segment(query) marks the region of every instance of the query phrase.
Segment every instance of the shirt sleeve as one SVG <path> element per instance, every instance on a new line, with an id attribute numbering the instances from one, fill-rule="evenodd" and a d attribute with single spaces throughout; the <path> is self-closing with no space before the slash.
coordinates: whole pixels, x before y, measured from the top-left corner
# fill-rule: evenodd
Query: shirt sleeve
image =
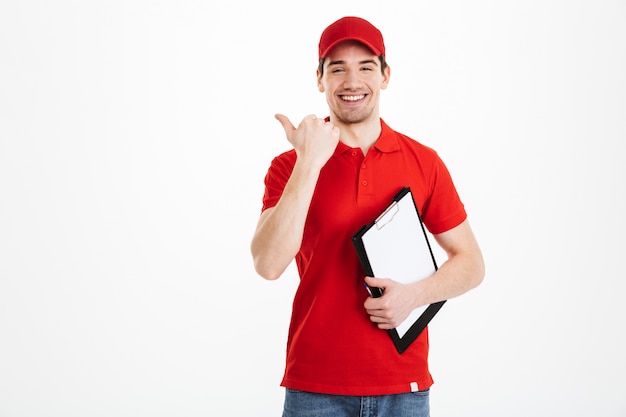
<path id="1" fill-rule="evenodd" d="M 273 159 L 264 180 L 265 188 L 263 199 L 262 211 L 275 206 L 278 202 L 281 196 L 286 184 L 290 177 L 295 163 L 296 157 L 295 151 L 291 150 L 282 154 Z"/>
<path id="2" fill-rule="evenodd" d="M 445 232 L 461 224 L 467 217 L 464 205 L 459 196 L 448 169 L 439 156 L 435 153 L 434 165 L 432 171 L 430 196 L 427 201 L 422 214 L 424 224 L 431 233 L 436 234 Z"/>

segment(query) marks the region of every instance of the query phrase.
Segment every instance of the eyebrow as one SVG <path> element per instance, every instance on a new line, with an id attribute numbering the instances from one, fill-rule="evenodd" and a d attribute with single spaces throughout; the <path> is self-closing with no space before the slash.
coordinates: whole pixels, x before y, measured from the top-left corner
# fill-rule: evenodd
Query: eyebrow
<path id="1" fill-rule="evenodd" d="M 378 62 L 374 59 L 368 59 L 359 62 L 359 65 L 370 64 L 378 65 Z M 328 66 L 337 65 L 345 65 L 346 63 L 346 61 L 340 60 L 336 60 L 338 61 L 333 61 L 329 62 Z"/>

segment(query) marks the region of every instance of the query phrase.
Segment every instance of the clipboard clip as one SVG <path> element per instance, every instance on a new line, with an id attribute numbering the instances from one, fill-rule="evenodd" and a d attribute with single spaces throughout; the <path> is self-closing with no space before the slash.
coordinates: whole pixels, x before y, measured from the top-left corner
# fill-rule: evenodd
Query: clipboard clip
<path id="1" fill-rule="evenodd" d="M 394 201 L 374 222 L 377 229 L 379 230 L 392 221 L 395 216 L 399 211 L 398 201 Z"/>

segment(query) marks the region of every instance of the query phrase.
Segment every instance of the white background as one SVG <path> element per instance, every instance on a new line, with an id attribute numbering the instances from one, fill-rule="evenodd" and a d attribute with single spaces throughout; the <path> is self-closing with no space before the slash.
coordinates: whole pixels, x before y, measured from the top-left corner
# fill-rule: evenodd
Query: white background
<path id="1" fill-rule="evenodd" d="M 382 116 L 390 126 L 438 150 L 452 173 L 486 258 L 486 281 L 474 291 L 449 301 L 431 325 L 431 368 L 436 381 L 431 394 L 432 416 L 626 416 L 624 283 L 626 84 L 626 1 L 509 0 L 388 2 L 374 1 L 139 1 L 2 1 L 0 15 L 0 417 L 93 416 L 279 416 L 282 405 L 281 379 L 290 306 L 297 279 L 293 266 L 276 282 L 264 282 L 253 270 L 248 245 L 259 215 L 265 172 L 273 156 L 289 148 L 274 113 L 285 113 L 296 123 L 307 114 L 327 115 L 325 100 L 315 87 L 317 42 L 323 27 L 345 14 L 371 19 L 384 33 L 392 77 L 382 99 Z"/>

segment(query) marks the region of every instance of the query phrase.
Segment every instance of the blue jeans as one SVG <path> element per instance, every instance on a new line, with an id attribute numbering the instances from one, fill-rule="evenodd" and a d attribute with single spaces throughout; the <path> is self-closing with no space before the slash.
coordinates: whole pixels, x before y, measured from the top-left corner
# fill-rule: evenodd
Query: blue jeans
<path id="1" fill-rule="evenodd" d="M 349 396 L 320 394 L 288 389 L 287 388 L 284 403 L 283 417 L 429 417 L 429 390 L 402 394 L 375 396 Z"/>

